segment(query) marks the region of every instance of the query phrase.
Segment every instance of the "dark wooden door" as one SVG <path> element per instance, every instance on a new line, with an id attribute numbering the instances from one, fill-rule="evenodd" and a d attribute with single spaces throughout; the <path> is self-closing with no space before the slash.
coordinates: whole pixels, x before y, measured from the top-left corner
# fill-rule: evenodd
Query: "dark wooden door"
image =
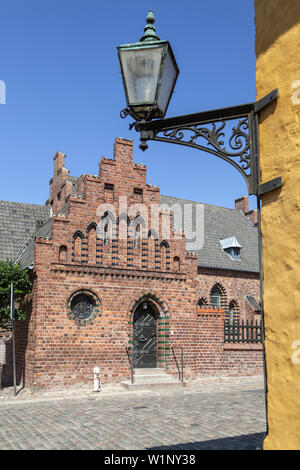
<path id="1" fill-rule="evenodd" d="M 156 316 L 154 311 L 151 306 L 145 302 L 138 306 L 133 317 L 133 368 L 155 368 L 157 363 L 156 344 Z"/>

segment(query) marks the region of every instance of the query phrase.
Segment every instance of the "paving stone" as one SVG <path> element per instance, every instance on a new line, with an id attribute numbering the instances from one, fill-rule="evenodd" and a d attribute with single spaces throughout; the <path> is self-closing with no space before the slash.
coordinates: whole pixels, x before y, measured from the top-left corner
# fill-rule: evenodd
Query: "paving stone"
<path id="1" fill-rule="evenodd" d="M 0 440 L 0 449 L 102 449 L 106 450 L 161 449 L 195 450 L 200 449 L 252 449 L 261 448 L 265 430 L 265 405 L 264 392 L 260 390 L 246 390 L 244 386 L 240 389 L 227 383 L 227 389 L 221 392 L 215 390 L 209 385 L 207 393 L 196 388 L 190 389 L 186 395 L 161 393 L 156 395 L 154 400 L 147 394 L 124 394 L 117 396 L 100 396 L 92 401 L 87 397 L 69 397 L 65 400 L 53 398 L 43 401 L 26 400 L 0 404 L 1 419 Z"/>

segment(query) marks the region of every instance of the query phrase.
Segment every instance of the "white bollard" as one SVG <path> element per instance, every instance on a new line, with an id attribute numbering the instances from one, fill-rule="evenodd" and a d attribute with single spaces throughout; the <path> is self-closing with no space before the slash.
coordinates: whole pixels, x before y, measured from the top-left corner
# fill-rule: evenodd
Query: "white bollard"
<path id="1" fill-rule="evenodd" d="M 94 392 L 98 392 L 100 391 L 99 388 L 99 378 L 100 368 L 98 366 L 94 366 Z"/>

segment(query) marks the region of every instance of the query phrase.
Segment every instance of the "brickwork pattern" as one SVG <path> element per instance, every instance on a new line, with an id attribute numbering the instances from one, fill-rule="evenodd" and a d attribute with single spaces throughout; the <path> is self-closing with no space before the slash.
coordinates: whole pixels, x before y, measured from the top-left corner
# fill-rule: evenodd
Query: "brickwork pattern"
<path id="1" fill-rule="evenodd" d="M 242 349 L 237 352 L 224 347 L 223 338 L 223 312 L 199 315 L 196 307 L 199 297 L 206 297 L 209 305 L 211 288 L 217 283 L 223 290 L 223 310 L 233 298 L 239 305 L 242 317 L 246 317 L 244 299 L 247 294 L 258 298 L 258 276 L 213 271 L 197 270 L 197 256 L 186 253 L 184 235 L 173 230 L 171 213 L 159 211 L 159 188 L 146 184 L 146 167 L 133 162 L 133 143 L 118 137 L 114 143 L 114 159 L 102 158 L 99 169 L 99 176 L 82 175 L 77 182 L 77 196 L 67 182 L 68 172 L 64 167 L 64 154 L 57 153 L 54 159 L 54 176 L 50 183 L 50 201 L 54 213 L 51 239 L 35 239 L 35 271 L 34 286 L 30 302 L 30 321 L 22 331 L 27 338 L 20 342 L 20 369 L 26 362 L 26 384 L 33 387 L 60 387 L 89 382 L 94 366 L 99 366 L 104 383 L 115 383 L 128 378 L 130 373 L 127 351 L 132 344 L 132 319 L 134 310 L 142 297 L 154 304 L 158 313 L 158 365 L 177 377 L 180 348 L 184 348 L 184 374 L 186 379 L 202 374 L 257 374 L 262 364 L 261 351 Z M 92 294 L 99 302 L 98 311 L 92 321 L 76 322 L 70 313 L 70 299 L 79 292 Z M 164 241 L 162 226 L 163 217 L 168 217 L 170 236 Z M 151 220 L 151 232 L 143 226 L 142 220 Z M 141 227 L 137 233 L 148 237 L 135 240 L 137 224 Z M 128 213 L 120 205 L 120 201 L 127 202 L 129 208 Z M 157 203 L 157 214 L 153 210 L 152 203 Z M 131 234 L 130 238 L 121 236 L 125 232 Z"/>

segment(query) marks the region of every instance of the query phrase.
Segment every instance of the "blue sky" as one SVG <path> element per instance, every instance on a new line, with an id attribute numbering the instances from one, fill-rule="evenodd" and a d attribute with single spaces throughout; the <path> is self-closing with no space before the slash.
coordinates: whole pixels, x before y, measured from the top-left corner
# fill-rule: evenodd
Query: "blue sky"
<path id="1" fill-rule="evenodd" d="M 147 152 L 139 150 L 139 135 L 133 130 L 129 130 L 130 117 L 122 121 L 119 115 L 121 109 L 126 106 L 116 49 L 118 45 L 138 41 L 142 34 L 148 9 L 154 9 L 157 32 L 161 39 L 169 39 L 181 72 L 166 116 L 171 116 L 190 113 L 255 101 L 255 61 L 254 42 L 255 36 L 253 0 L 223 0 L 187 2 L 166 0 L 139 0 L 102 2 L 98 0 L 1 0 L 0 39 L 1 48 L 0 79 L 6 83 L 6 104 L 0 104 L 0 152 L 1 160 L 0 183 L 0 199 L 40 204 L 44 204 L 48 197 L 48 184 L 53 172 L 53 156 L 58 149 L 67 155 L 66 165 L 71 175 L 78 176 L 83 173 L 98 174 L 98 163 L 102 156 L 111 157 L 115 137 L 120 136 L 134 141 L 134 160 L 148 166 L 148 182 L 159 186 L 162 194 L 233 208 L 235 199 L 247 193 L 246 185 L 238 171 L 215 156 L 180 146 L 150 141 Z"/>

